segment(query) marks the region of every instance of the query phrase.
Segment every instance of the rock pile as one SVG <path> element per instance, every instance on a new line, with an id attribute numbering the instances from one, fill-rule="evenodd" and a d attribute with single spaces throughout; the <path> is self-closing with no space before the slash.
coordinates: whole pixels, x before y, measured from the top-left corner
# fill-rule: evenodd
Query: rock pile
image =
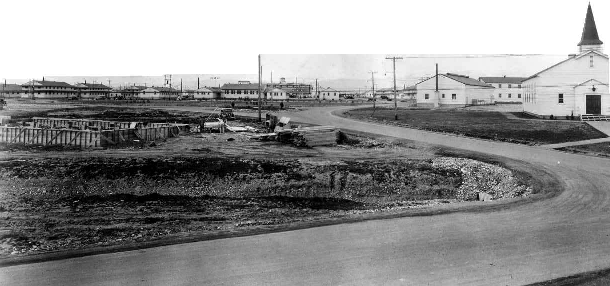
<path id="1" fill-rule="evenodd" d="M 510 170 L 502 167 L 470 159 L 460 158 L 441 157 L 433 159 L 432 166 L 437 169 L 444 170 L 455 170 L 461 172 L 462 176 L 462 184 L 457 191 L 456 196 L 458 200 L 475 200 L 483 198 L 485 200 L 494 199 L 521 197 L 529 195 L 532 191 L 531 187 L 526 186 L 520 183 Z"/>

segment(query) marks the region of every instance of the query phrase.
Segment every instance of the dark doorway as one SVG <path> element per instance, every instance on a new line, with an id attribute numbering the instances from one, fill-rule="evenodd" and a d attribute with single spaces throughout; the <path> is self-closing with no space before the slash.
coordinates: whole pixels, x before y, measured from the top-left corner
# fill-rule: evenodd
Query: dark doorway
<path id="1" fill-rule="evenodd" d="M 586 95 L 586 114 L 601 114 L 601 95 Z"/>

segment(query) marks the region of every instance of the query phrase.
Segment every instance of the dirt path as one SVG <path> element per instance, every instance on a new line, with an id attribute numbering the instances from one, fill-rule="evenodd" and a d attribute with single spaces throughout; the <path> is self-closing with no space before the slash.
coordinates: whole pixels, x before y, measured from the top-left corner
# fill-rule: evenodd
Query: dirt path
<path id="1" fill-rule="evenodd" d="M 10 285 L 26 285 L 49 284 L 59 285 L 146 284 L 206 284 L 251 285 L 269 284 L 284 285 L 340 284 L 359 285 L 381 284 L 432 285 L 520 285 L 610 267 L 610 194 L 610 160 L 559 152 L 543 148 L 487 141 L 350 120 L 333 116 L 332 112 L 341 108 L 313 108 L 307 111 L 287 114 L 292 120 L 326 125 L 436 144 L 527 161 L 562 178 L 566 191 L 551 199 L 492 212 L 468 212 L 434 216 L 381 220 L 230 239 L 201 242 L 11 267 L 0 268 L 0 280 Z"/>

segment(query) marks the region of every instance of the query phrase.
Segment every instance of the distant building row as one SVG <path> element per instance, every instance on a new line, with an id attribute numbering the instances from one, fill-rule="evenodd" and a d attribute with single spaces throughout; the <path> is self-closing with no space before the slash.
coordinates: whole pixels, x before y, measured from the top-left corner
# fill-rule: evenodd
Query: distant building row
<path id="1" fill-rule="evenodd" d="M 0 84 L 0 96 L 10 98 L 71 98 L 94 99 L 106 98 L 141 99 L 176 99 L 180 96 L 196 99 L 251 99 L 258 98 L 258 84 L 252 84 L 249 82 L 241 82 L 238 84 L 225 84 L 221 88 L 209 87 L 204 87 L 194 90 L 185 90 L 181 91 L 173 88 L 167 87 L 128 86 L 118 89 L 113 89 L 102 84 L 80 83 L 72 85 L 65 82 L 52 81 L 44 80 L 33 80 L 27 83 L 21 85 L 13 84 Z M 270 99 L 283 100 L 288 98 L 289 94 L 286 90 L 278 88 L 275 85 L 265 84 L 262 89 L 262 95 L 264 99 Z M 293 86 L 293 94 L 297 94 L 306 95 L 305 90 L 310 93 L 310 89 L 301 88 L 301 92 Z"/>

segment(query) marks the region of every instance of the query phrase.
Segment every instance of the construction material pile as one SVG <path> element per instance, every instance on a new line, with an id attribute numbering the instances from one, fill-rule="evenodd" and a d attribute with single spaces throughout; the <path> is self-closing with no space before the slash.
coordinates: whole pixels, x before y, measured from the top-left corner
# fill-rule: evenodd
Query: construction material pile
<path id="1" fill-rule="evenodd" d="M 333 126 L 317 126 L 315 127 L 305 127 L 294 129 L 287 129 L 277 132 L 277 140 L 284 143 L 289 143 L 299 147 L 331 146 L 333 146 L 337 144 L 338 129 Z"/>

